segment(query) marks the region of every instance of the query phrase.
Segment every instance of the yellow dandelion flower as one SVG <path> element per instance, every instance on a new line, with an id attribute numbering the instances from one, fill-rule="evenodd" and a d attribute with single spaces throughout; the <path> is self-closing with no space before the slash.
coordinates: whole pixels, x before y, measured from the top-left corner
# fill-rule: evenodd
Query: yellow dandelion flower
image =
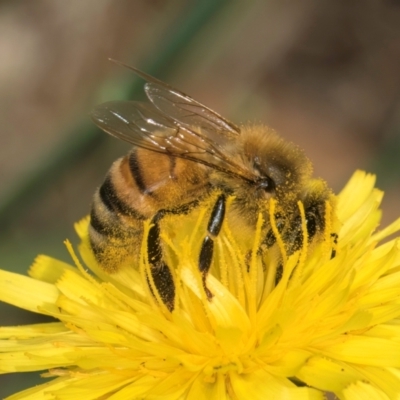
<path id="1" fill-rule="evenodd" d="M 60 322 L 0 328 L 0 371 L 4 373 L 49 370 L 45 375 L 55 379 L 12 396 L 8 400 L 68 399 L 234 399 L 323 399 L 327 391 L 342 399 L 400 399 L 400 252 L 399 239 L 381 242 L 400 229 L 400 219 L 381 231 L 376 230 L 381 216 L 380 205 L 383 193 L 374 188 L 374 177 L 357 171 L 338 197 L 335 211 L 338 222 L 335 257 L 331 258 L 332 242 L 329 237 L 309 247 L 306 240 L 300 250 L 284 259 L 282 276 L 276 284 L 277 265 L 264 269 L 257 254 L 262 222 L 260 217 L 250 258 L 240 245 L 240 235 L 225 224 L 216 242 L 216 257 L 206 286 L 214 295 L 208 300 L 197 266 L 198 247 L 204 234 L 202 226 L 208 205 L 199 208 L 193 220 L 183 230 L 164 229 L 162 234 L 168 263 L 174 266 L 173 275 L 177 300 L 172 313 L 162 302 L 150 274 L 144 239 L 138 268 L 125 268 L 110 276 L 98 268 L 88 245 L 88 218 L 76 225 L 77 231 L 82 241 L 78 250 L 87 270 L 67 241 L 67 245 L 75 265 L 69 265 L 46 256 L 39 256 L 29 271 L 30 278 L 0 270 L 0 299 L 25 309 L 54 317 Z M 144 238 L 151 224 L 146 222 Z M 334 224 L 327 216 L 326 225 Z"/>

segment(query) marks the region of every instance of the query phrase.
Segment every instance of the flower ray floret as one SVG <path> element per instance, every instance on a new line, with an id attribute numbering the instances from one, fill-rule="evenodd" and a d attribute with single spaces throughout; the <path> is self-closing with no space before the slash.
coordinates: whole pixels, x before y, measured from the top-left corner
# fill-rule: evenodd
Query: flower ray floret
<path id="1" fill-rule="evenodd" d="M 207 289 L 213 294 L 210 299 L 197 266 L 197 257 L 211 203 L 206 202 L 187 215 L 184 229 L 176 233 L 173 228 L 176 216 L 166 217 L 161 232 L 167 264 L 171 266 L 175 290 L 174 310 L 166 306 L 151 276 L 146 246 L 146 236 L 151 222 L 146 222 L 138 264 L 109 275 L 99 268 L 90 249 L 88 238 L 88 217 L 78 223 L 76 229 L 81 239 L 78 256 L 68 241 L 66 245 L 74 263 L 70 265 L 47 256 L 39 256 L 29 271 L 30 278 L 0 270 L 0 299 L 22 308 L 54 317 L 59 321 L 43 324 L 0 328 L 0 373 L 47 370 L 44 376 L 53 380 L 11 396 L 8 400 L 27 399 L 235 399 L 323 399 L 326 392 L 334 392 L 339 399 L 400 399 L 400 243 L 398 239 L 386 240 L 400 229 L 400 219 L 381 231 L 377 230 L 381 216 L 380 205 L 383 193 L 374 188 L 375 178 L 358 170 L 332 204 L 327 205 L 325 230 L 315 243 L 308 244 L 304 209 L 299 205 L 303 223 L 303 247 L 293 254 L 286 254 L 284 244 L 274 223 L 274 202 L 270 206 L 270 222 L 259 216 L 255 235 L 249 248 L 230 224 L 225 222 L 215 244 L 215 258 L 207 280 Z M 277 244 L 263 255 L 259 251 L 263 227 L 267 221 L 277 237 Z"/>

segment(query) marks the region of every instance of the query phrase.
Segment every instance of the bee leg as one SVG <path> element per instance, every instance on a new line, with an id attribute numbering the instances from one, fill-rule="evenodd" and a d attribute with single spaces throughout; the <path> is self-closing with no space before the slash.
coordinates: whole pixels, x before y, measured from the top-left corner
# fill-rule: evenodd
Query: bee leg
<path id="1" fill-rule="evenodd" d="M 303 237 L 302 222 L 302 217 L 298 214 L 293 217 L 289 218 L 290 226 L 285 226 L 286 224 L 281 220 L 277 219 L 277 226 L 279 233 L 281 233 L 285 245 L 287 256 L 291 255 L 302 248 L 304 239 Z M 307 230 L 308 242 L 311 242 L 319 229 L 323 228 L 324 221 L 323 218 L 323 209 L 321 209 L 321 204 L 317 203 L 313 203 L 305 209 L 306 228 Z M 272 247 L 276 242 L 276 238 L 271 228 L 263 242 L 269 247 Z M 282 278 L 283 274 L 283 265 L 281 260 L 278 265 L 275 278 L 275 286 L 277 286 Z"/>
<path id="2" fill-rule="evenodd" d="M 277 286 L 282 278 L 283 274 L 283 265 L 280 261 L 277 267 L 275 278 L 275 286 Z"/>
<path id="3" fill-rule="evenodd" d="M 214 240 L 218 235 L 221 229 L 224 220 L 226 204 L 226 200 L 224 195 L 220 195 L 217 200 L 214 206 L 207 226 L 208 234 L 204 239 L 201 248 L 199 256 L 199 269 L 202 274 L 202 279 L 204 288 L 207 296 L 209 300 L 213 297 L 213 295 L 206 285 L 207 274 L 210 268 L 213 256 L 214 246 Z"/>
<path id="4" fill-rule="evenodd" d="M 325 230 L 325 204 L 315 202 L 306 208 L 305 212 L 306 220 L 306 224 L 308 237 L 308 241 L 311 242 L 316 234 L 321 231 Z M 331 259 L 336 256 L 336 245 L 338 241 L 338 233 L 331 233 L 331 237 L 333 242 L 333 247 L 331 251 Z M 298 237 L 295 243 L 298 247 L 294 246 L 294 251 L 299 249 L 302 245 L 303 241 L 303 237 L 299 228 Z M 301 224 L 301 221 L 298 223 Z"/>
<path id="5" fill-rule="evenodd" d="M 336 233 L 331 233 L 331 237 L 333 238 L 334 247 L 331 252 L 331 259 L 335 257 L 336 255 L 336 248 L 335 248 L 338 242 L 338 234 Z"/>
<path id="6" fill-rule="evenodd" d="M 306 218 L 306 222 L 308 237 L 308 241 L 311 242 L 317 232 L 325 229 L 325 204 L 315 203 L 309 206 L 305 211 Z M 335 233 L 330 233 L 333 240 L 334 245 L 331 251 L 331 259 L 335 257 L 336 253 L 336 249 L 335 249 L 338 239 L 338 235 Z M 303 240 L 301 236 L 301 245 Z"/>
<path id="7" fill-rule="evenodd" d="M 162 251 L 160 240 L 160 229 L 159 220 L 165 215 L 165 211 L 161 210 L 152 218 L 152 225 L 149 231 L 147 239 L 147 243 L 148 259 L 151 266 L 151 273 L 153 281 L 163 302 L 170 311 L 173 311 L 174 307 L 175 293 L 175 286 L 172 274 L 168 266 L 163 260 Z M 150 284 L 150 290 L 152 290 Z"/>

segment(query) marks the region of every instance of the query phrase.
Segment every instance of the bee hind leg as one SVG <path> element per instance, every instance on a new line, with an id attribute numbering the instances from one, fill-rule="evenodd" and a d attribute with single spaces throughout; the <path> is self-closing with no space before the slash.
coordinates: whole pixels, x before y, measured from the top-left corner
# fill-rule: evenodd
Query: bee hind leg
<path id="1" fill-rule="evenodd" d="M 175 286 L 172 274 L 170 269 L 163 259 L 162 250 L 160 239 L 160 227 L 159 222 L 166 212 L 162 209 L 152 218 L 152 225 L 150 228 L 147 239 L 147 246 L 148 258 L 151 268 L 151 275 L 155 286 L 163 302 L 170 311 L 173 311 L 175 298 Z M 151 285 L 149 285 L 151 291 L 153 292 Z"/>
<path id="2" fill-rule="evenodd" d="M 202 280 L 204 289 L 209 300 L 213 297 L 213 295 L 206 285 L 207 274 L 211 266 L 213 256 L 214 248 L 214 241 L 220 232 L 225 215 L 226 200 L 224 195 L 220 195 L 217 200 L 213 208 L 208 224 L 207 228 L 208 234 L 204 239 L 201 248 L 198 261 L 199 265 L 199 269 L 202 275 Z"/>

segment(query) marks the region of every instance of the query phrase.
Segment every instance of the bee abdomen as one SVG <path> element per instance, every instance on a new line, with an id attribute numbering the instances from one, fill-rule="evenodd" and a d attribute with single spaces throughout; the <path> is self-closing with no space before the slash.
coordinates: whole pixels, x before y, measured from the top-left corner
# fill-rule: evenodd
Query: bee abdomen
<path id="1" fill-rule="evenodd" d="M 150 191 L 145 183 L 145 182 L 140 164 L 138 158 L 138 154 L 137 150 L 133 150 L 128 156 L 128 161 L 129 169 L 133 179 L 136 184 L 137 188 L 141 194 L 149 195 L 151 196 L 152 194 L 151 189 Z"/>
<path id="2" fill-rule="evenodd" d="M 103 269 L 109 272 L 113 272 L 118 270 L 124 262 L 134 257 L 134 250 L 140 240 L 142 233 L 142 221 L 146 218 L 141 213 L 121 199 L 113 183 L 112 175 L 109 173 L 102 185 L 95 193 L 91 214 L 89 234 L 90 244 L 96 259 Z"/>
<path id="3" fill-rule="evenodd" d="M 127 204 L 122 200 L 120 199 L 112 182 L 111 176 L 108 175 L 99 190 L 100 199 L 105 206 L 109 212 L 113 212 L 139 220 L 144 220 L 145 218 L 142 214 L 131 206 Z"/>
<path id="4" fill-rule="evenodd" d="M 90 215 L 90 224 L 92 229 L 99 235 L 103 237 L 113 237 L 122 239 L 125 235 L 122 234 L 122 230 L 115 229 L 115 223 L 113 223 L 108 219 L 105 218 L 98 215 L 98 211 L 96 211 L 96 207 L 92 207 Z"/>

